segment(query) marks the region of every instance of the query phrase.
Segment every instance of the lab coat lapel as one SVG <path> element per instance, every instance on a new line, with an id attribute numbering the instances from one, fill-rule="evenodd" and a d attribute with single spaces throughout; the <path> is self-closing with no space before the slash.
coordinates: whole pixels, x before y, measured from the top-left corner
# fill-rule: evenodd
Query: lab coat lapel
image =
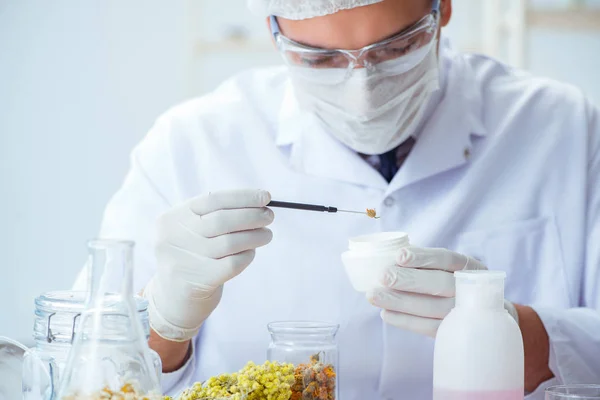
<path id="1" fill-rule="evenodd" d="M 371 166 L 355 152 L 344 145 L 325 131 L 312 114 L 301 111 L 293 94 L 293 89 L 290 84 L 286 89 L 279 120 L 279 130 L 276 144 L 281 147 L 291 146 L 289 155 L 290 163 L 293 168 L 306 174 L 378 189 L 385 190 L 388 185 L 384 178 Z"/>
<path id="2" fill-rule="evenodd" d="M 485 136 L 486 132 L 482 119 L 482 97 L 481 88 L 474 78 L 474 73 L 465 62 L 463 58 L 455 56 L 451 53 L 446 55 L 452 59 L 449 64 L 448 79 L 443 97 L 439 104 L 424 126 L 411 153 L 387 188 L 386 196 L 413 183 L 458 167 L 468 162 L 471 151 L 473 136 Z"/>

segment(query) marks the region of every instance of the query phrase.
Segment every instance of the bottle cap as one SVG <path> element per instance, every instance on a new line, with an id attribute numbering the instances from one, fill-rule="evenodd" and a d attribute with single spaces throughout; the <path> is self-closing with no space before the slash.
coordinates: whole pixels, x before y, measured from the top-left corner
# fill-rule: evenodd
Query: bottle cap
<path id="1" fill-rule="evenodd" d="M 472 284 L 500 284 L 504 285 L 504 282 L 506 278 L 506 274 L 504 271 L 482 270 L 467 270 L 463 271 L 456 271 L 454 275 L 457 281 Z"/>
<path id="2" fill-rule="evenodd" d="M 474 270 L 472 271 L 458 271 L 454 273 L 456 285 L 456 307 L 483 308 L 504 308 L 504 285 L 506 277 L 506 273 L 502 271 Z"/>

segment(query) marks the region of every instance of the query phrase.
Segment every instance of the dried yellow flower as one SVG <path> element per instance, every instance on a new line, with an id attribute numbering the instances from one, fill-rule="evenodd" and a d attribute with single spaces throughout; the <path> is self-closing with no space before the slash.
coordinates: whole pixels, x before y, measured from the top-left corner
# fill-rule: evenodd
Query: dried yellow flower
<path id="1" fill-rule="evenodd" d="M 178 400 L 220 400 L 224 399 L 233 400 L 289 400 L 292 394 L 291 387 L 294 382 L 294 365 L 290 364 L 268 361 L 260 366 L 248 361 L 246 366 L 236 373 L 227 374 L 227 373 L 212 377 L 203 383 L 198 382 L 181 394 Z"/>
<path id="2" fill-rule="evenodd" d="M 375 209 L 366 209 L 366 213 L 368 217 L 373 218 L 377 218 L 377 214 Z"/>
<path id="3" fill-rule="evenodd" d="M 134 384 L 126 383 L 118 390 L 111 390 L 110 388 L 106 387 L 96 393 L 88 394 L 84 394 L 76 393 L 62 398 L 61 400 L 171 400 L 171 397 L 154 394 L 146 394 L 140 393 L 135 389 Z"/>

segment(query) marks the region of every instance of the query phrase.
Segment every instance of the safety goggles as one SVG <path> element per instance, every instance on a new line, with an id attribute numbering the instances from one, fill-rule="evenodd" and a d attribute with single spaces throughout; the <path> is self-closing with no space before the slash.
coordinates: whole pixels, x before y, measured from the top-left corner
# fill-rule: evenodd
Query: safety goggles
<path id="1" fill-rule="evenodd" d="M 315 74 L 316 70 L 327 70 L 326 74 L 318 73 L 322 78 L 326 76 L 328 83 L 335 84 L 345 81 L 352 73 L 355 68 L 360 67 L 390 75 L 400 74 L 411 69 L 420 63 L 428 53 L 435 42 L 439 22 L 440 6 L 440 0 L 433 0 L 432 11 L 414 24 L 392 37 L 357 50 L 329 49 L 324 49 L 307 46 L 292 40 L 282 35 L 275 16 L 270 16 L 272 35 L 286 64 L 293 68 L 296 74 L 301 74 L 307 79 L 316 78 Z"/>

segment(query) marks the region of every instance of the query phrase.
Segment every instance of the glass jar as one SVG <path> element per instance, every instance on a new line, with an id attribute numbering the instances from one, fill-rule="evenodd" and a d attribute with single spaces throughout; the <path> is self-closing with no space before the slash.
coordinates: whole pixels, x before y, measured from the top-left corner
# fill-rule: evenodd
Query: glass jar
<path id="1" fill-rule="evenodd" d="M 65 366 L 69 352 L 71 348 L 74 334 L 77 328 L 80 316 L 84 309 L 87 293 L 75 291 L 56 291 L 43 294 L 35 299 L 35 317 L 33 335 L 35 342 L 35 346 L 25 353 L 23 368 L 23 381 L 22 385 L 24 399 L 54 399 L 60 378 Z M 136 295 L 136 304 L 138 313 L 146 338 L 149 338 L 150 330 L 146 300 Z M 153 362 L 159 377 L 162 371 L 162 363 L 157 353 L 152 352 Z"/>
<path id="2" fill-rule="evenodd" d="M 584 400 L 600 400 L 600 385 L 588 384 L 574 384 L 570 385 L 562 385 L 549 387 L 545 391 L 545 400 L 567 400 L 571 399 Z"/>
<path id="3" fill-rule="evenodd" d="M 292 400 L 333 400 L 338 398 L 338 348 L 336 337 L 339 325 L 330 323 L 305 321 L 281 321 L 268 324 L 268 328 L 271 338 L 266 357 L 271 361 L 275 361 L 294 364 L 295 370 L 295 382 L 292 387 Z"/>

